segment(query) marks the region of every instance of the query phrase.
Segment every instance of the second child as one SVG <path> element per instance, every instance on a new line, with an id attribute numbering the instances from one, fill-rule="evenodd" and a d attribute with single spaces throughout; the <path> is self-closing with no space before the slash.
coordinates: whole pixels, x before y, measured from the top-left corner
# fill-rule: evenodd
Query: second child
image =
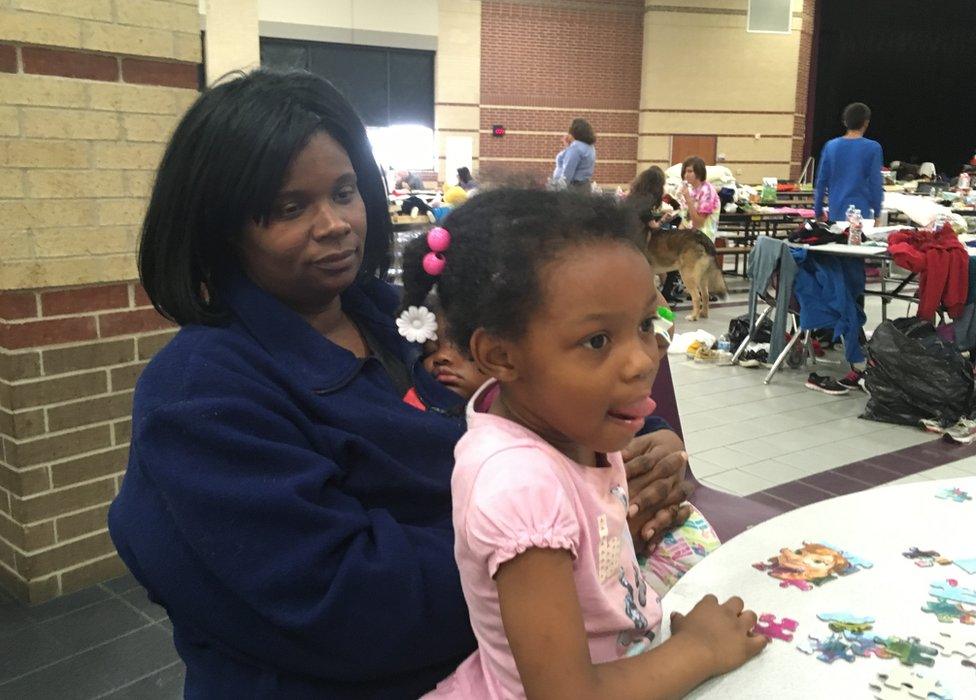
<path id="1" fill-rule="evenodd" d="M 682 696 L 706 679 L 739 667 L 762 650 L 767 639 L 750 635 L 757 618 L 737 597 L 722 603 L 707 595 L 685 616 L 672 617 L 670 640 L 652 648 L 661 617 L 660 601 L 640 568 L 627 525 L 631 505 L 620 451 L 642 430 L 655 405 L 650 393 L 660 359 L 654 325 L 658 297 L 633 218 L 609 200 L 563 193 L 496 189 L 479 195 L 449 216 L 422 262 L 431 287 L 435 282 L 452 342 L 467 350 L 481 373 L 490 378 L 473 396 L 467 408 L 467 432 L 456 447 L 452 489 L 455 554 L 479 649 L 430 695 L 434 697 L 479 698 L 669 698 Z"/>

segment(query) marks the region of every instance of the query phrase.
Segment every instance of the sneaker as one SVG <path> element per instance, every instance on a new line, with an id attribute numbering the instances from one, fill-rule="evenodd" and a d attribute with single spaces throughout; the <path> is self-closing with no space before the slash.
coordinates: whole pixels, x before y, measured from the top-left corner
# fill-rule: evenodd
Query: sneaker
<path id="1" fill-rule="evenodd" d="M 812 372 L 805 384 L 806 388 L 819 391 L 829 395 L 843 395 L 849 393 L 849 388 L 845 387 L 829 376 L 822 376 Z"/>
<path id="2" fill-rule="evenodd" d="M 759 365 L 766 366 L 766 367 L 770 366 L 768 355 L 768 349 L 763 348 L 756 351 L 756 355 L 755 358 Z"/>
<path id="3" fill-rule="evenodd" d="M 756 356 L 756 350 L 746 350 L 740 358 L 739 363 L 740 367 L 753 368 L 758 367 L 760 363 Z"/>
<path id="4" fill-rule="evenodd" d="M 864 380 L 864 372 L 852 369 L 846 376 L 837 380 L 838 384 L 851 390 L 862 389 Z"/>

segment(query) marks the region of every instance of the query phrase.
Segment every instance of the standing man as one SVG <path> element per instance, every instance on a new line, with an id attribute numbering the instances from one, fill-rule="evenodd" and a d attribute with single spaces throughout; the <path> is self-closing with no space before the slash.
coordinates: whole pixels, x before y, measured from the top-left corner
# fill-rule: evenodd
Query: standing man
<path id="1" fill-rule="evenodd" d="M 834 221 L 843 220 L 847 209 L 852 204 L 861 211 L 864 218 L 876 217 L 880 215 L 883 201 L 883 193 L 881 169 L 883 161 L 881 145 L 876 141 L 863 138 L 871 117 L 870 107 L 862 103 L 853 103 L 844 108 L 843 123 L 847 131 L 843 136 L 832 139 L 823 148 L 815 185 L 814 200 L 814 210 L 817 217 Z M 829 197 L 829 217 L 824 215 L 824 193 Z"/>

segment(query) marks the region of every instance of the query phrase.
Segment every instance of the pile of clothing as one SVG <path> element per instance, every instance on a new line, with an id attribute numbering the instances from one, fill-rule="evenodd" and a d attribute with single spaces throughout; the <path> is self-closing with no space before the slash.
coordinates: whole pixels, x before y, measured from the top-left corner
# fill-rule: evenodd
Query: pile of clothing
<path id="1" fill-rule="evenodd" d="M 893 232 L 888 238 L 888 249 L 895 263 L 919 276 L 919 305 L 917 317 L 932 321 L 940 307 L 944 307 L 951 318 L 956 319 L 963 314 L 969 291 L 969 274 L 970 258 L 967 251 L 950 225 L 946 224 L 935 230 L 908 230 Z"/>

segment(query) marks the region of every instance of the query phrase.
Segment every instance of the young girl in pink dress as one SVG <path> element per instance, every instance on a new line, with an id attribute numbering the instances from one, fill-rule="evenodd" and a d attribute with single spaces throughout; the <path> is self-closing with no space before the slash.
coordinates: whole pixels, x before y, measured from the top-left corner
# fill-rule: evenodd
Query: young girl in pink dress
<path id="1" fill-rule="evenodd" d="M 621 451 L 642 429 L 656 406 L 649 394 L 658 367 L 659 351 L 654 325 L 657 305 L 653 274 L 639 248 L 639 223 L 611 201 L 567 193 L 500 190 L 483 193 L 447 217 L 444 230 L 432 230 L 423 264 L 437 290 L 453 341 L 465 349 L 488 380 L 472 397 L 467 410 L 468 431 L 456 447 L 452 491 L 456 558 L 479 649 L 430 695 L 437 698 L 668 698 L 681 696 L 708 678 L 736 668 L 761 651 L 766 638 L 749 634 L 757 618 L 737 597 L 720 604 L 713 596 L 705 596 L 688 615 L 671 619 L 672 638 L 656 647 L 649 645 L 661 620 L 660 598 L 648 586 L 635 553 L 627 523 L 630 506 Z"/>

